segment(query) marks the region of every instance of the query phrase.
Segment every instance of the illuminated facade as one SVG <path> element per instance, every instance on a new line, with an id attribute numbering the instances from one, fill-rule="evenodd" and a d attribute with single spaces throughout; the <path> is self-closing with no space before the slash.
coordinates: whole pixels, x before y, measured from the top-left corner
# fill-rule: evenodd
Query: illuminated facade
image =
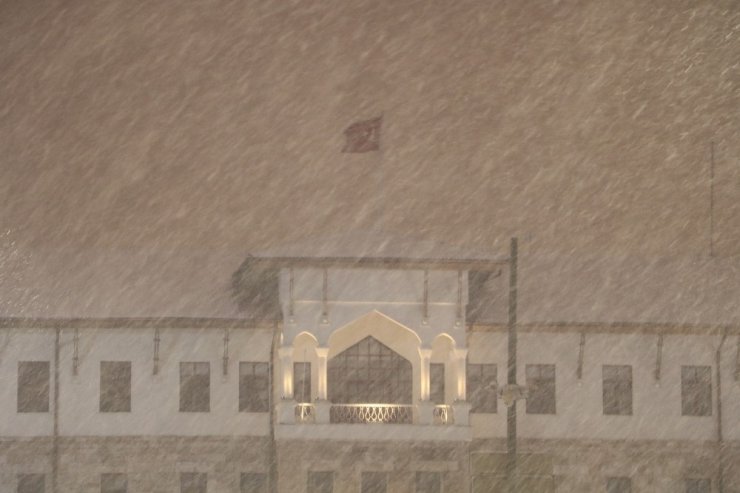
<path id="1" fill-rule="evenodd" d="M 367 257 L 270 257 L 251 259 L 234 279 L 247 312 L 261 315 L 254 319 L 8 319 L 4 320 L 0 412 L 0 492 L 299 492 L 406 492 L 435 493 L 504 491 L 506 470 L 506 408 L 499 391 L 507 381 L 507 325 L 471 320 L 474 306 L 489 294 L 479 279 L 505 278 L 508 260 L 486 259 Z M 527 387 L 527 398 L 517 406 L 518 492 L 602 491 L 713 492 L 739 491 L 740 481 L 735 466 L 740 456 L 740 387 L 738 383 L 738 328 L 635 324 L 520 324 L 517 381 Z"/>

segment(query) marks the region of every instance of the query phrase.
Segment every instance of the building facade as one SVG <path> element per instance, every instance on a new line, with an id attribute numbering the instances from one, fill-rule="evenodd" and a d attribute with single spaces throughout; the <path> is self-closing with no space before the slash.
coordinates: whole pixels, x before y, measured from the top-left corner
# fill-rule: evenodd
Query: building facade
<path id="1" fill-rule="evenodd" d="M 506 276 L 510 259 L 347 257 L 271 257 L 251 259 L 235 281 L 249 319 L 4 319 L 0 357 L 0 493 L 241 492 L 373 493 L 388 492 L 450 493 L 507 491 L 507 408 L 501 393 L 508 379 L 508 324 L 481 322 L 472 314 L 481 297 L 480 277 Z M 517 404 L 516 492 L 740 492 L 740 328 L 657 324 L 542 324 L 519 324 L 516 377 L 527 393 Z"/>

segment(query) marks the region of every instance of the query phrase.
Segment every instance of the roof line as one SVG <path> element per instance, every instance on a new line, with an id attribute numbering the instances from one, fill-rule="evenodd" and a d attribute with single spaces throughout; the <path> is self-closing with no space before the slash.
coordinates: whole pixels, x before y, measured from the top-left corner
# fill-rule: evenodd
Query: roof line
<path id="1" fill-rule="evenodd" d="M 391 267 L 412 269 L 453 270 L 487 270 L 494 269 L 509 263 L 509 258 L 486 259 L 478 258 L 419 258 L 387 257 L 289 257 L 281 256 L 271 257 L 263 256 L 259 257 L 255 256 L 248 259 L 263 263 L 277 264 L 282 266 L 331 267 L 344 266 L 366 268 L 387 268 Z"/>

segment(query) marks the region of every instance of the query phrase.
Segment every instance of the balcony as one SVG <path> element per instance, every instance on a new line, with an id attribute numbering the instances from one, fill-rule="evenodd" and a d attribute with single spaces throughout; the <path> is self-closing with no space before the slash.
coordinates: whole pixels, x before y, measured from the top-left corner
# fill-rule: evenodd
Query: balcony
<path id="1" fill-rule="evenodd" d="M 413 424 L 413 406 L 409 405 L 385 404 L 333 404 L 330 409 L 330 423 L 357 424 L 381 423 L 390 424 Z"/>
<path id="2" fill-rule="evenodd" d="M 429 420 L 421 413 L 428 413 L 430 406 L 426 405 L 419 406 L 398 404 L 335 404 L 323 403 L 329 409 L 328 424 L 422 424 L 429 424 Z M 317 419 L 317 413 L 316 406 L 311 403 L 296 403 L 294 409 L 295 424 L 313 424 L 323 421 L 326 425 L 326 420 Z M 434 405 L 431 409 L 431 424 L 438 425 L 455 425 L 453 406 L 447 405 Z"/>
<path id="3" fill-rule="evenodd" d="M 441 441 L 469 441 L 471 437 L 471 430 L 466 419 L 470 405 L 466 402 L 456 402 L 451 405 L 435 405 L 430 402 L 421 401 L 414 405 L 402 404 L 333 404 L 323 399 L 312 403 L 297 403 L 292 400 L 282 400 L 278 406 L 278 421 L 275 435 L 279 439 L 294 439 L 345 440 L 351 437 L 355 440 L 393 440 L 397 441 L 418 440 Z"/>

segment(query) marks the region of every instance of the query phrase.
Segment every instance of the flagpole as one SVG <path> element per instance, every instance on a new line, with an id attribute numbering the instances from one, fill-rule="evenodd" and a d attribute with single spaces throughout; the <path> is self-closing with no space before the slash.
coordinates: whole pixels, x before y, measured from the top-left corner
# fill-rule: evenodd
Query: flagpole
<path id="1" fill-rule="evenodd" d="M 379 160 L 379 197 L 381 202 L 379 210 L 380 208 L 379 232 L 383 232 L 385 230 L 386 208 L 385 173 L 384 164 L 384 148 L 382 140 L 379 138 L 378 152 Z M 381 124 L 380 129 L 382 129 L 383 113 L 381 112 L 380 120 Z"/>

